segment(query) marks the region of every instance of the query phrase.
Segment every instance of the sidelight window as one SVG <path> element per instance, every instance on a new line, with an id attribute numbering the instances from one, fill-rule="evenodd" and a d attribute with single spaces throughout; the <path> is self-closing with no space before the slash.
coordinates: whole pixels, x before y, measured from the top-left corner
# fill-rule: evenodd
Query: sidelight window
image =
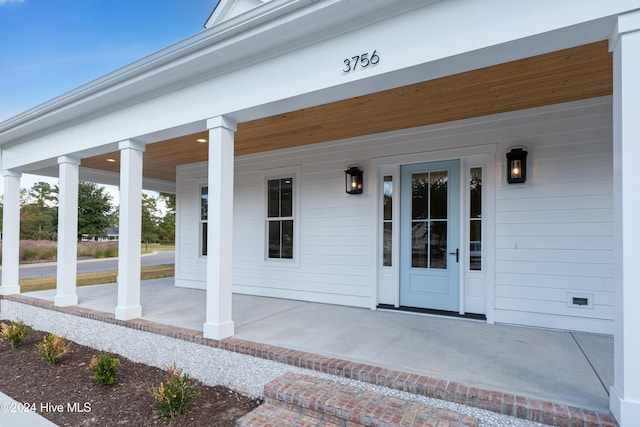
<path id="1" fill-rule="evenodd" d="M 481 267 L 482 253 L 482 238 L 481 234 L 482 226 L 482 168 L 470 168 L 470 197 L 469 226 L 470 234 L 469 239 L 470 243 L 469 252 L 469 266 L 470 270 L 479 271 L 483 268 Z"/>

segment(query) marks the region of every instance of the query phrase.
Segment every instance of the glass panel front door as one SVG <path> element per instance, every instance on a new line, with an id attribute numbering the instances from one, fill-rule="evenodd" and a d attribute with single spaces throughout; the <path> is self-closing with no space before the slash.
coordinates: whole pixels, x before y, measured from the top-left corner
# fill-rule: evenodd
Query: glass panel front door
<path id="1" fill-rule="evenodd" d="M 457 251 L 459 247 L 459 160 L 401 166 L 401 246 L 400 305 L 404 306 L 452 311 L 459 311 L 459 267 Z"/>

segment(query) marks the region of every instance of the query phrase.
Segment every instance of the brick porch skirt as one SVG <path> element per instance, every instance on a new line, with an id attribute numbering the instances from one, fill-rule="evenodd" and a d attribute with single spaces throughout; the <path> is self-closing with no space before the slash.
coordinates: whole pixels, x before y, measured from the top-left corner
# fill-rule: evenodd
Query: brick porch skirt
<path id="1" fill-rule="evenodd" d="M 602 413 L 558 403 L 546 401 L 515 394 L 466 386 L 461 383 L 379 367 L 377 366 L 264 344 L 257 343 L 232 337 L 220 341 L 204 338 L 200 331 L 161 324 L 141 319 L 125 321 L 115 319 L 114 315 L 77 306 L 65 307 L 57 307 L 51 302 L 21 295 L 7 295 L 4 299 L 19 303 L 108 323 L 145 332 L 151 333 L 290 365 L 382 386 L 432 398 L 458 403 L 528 420 L 561 427 L 614 427 L 618 425 L 610 413 Z"/>

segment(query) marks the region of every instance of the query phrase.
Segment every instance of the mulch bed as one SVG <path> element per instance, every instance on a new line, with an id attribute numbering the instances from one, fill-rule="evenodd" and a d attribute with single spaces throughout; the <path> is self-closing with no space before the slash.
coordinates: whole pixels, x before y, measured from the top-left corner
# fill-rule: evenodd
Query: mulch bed
<path id="1" fill-rule="evenodd" d="M 254 409 L 260 404 L 259 400 L 245 396 L 223 386 L 210 387 L 194 380 L 194 386 L 201 395 L 191 410 L 172 419 L 164 420 L 155 407 L 150 388 L 157 387 L 166 375 L 164 370 L 131 361 L 119 355 L 120 365 L 116 382 L 109 386 L 100 386 L 91 378 L 92 374 L 88 369 L 91 358 L 100 351 L 72 342 L 68 354 L 57 364 L 51 367 L 33 353 L 37 345 L 47 333 L 33 330 L 23 345 L 14 350 L 8 342 L 0 341 L 0 390 L 17 401 L 26 404 L 48 419 L 60 426 L 234 426 L 236 420 Z M 57 405 L 62 405 L 62 412 L 54 411 Z"/>

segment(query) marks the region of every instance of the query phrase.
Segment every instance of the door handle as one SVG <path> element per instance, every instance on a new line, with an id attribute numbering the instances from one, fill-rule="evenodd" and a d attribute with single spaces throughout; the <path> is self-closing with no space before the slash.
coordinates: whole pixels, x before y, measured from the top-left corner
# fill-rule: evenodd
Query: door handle
<path id="1" fill-rule="evenodd" d="M 456 255 L 456 263 L 459 263 L 459 247 L 458 249 L 457 247 L 455 252 L 451 252 L 448 254 L 452 255 Z"/>

